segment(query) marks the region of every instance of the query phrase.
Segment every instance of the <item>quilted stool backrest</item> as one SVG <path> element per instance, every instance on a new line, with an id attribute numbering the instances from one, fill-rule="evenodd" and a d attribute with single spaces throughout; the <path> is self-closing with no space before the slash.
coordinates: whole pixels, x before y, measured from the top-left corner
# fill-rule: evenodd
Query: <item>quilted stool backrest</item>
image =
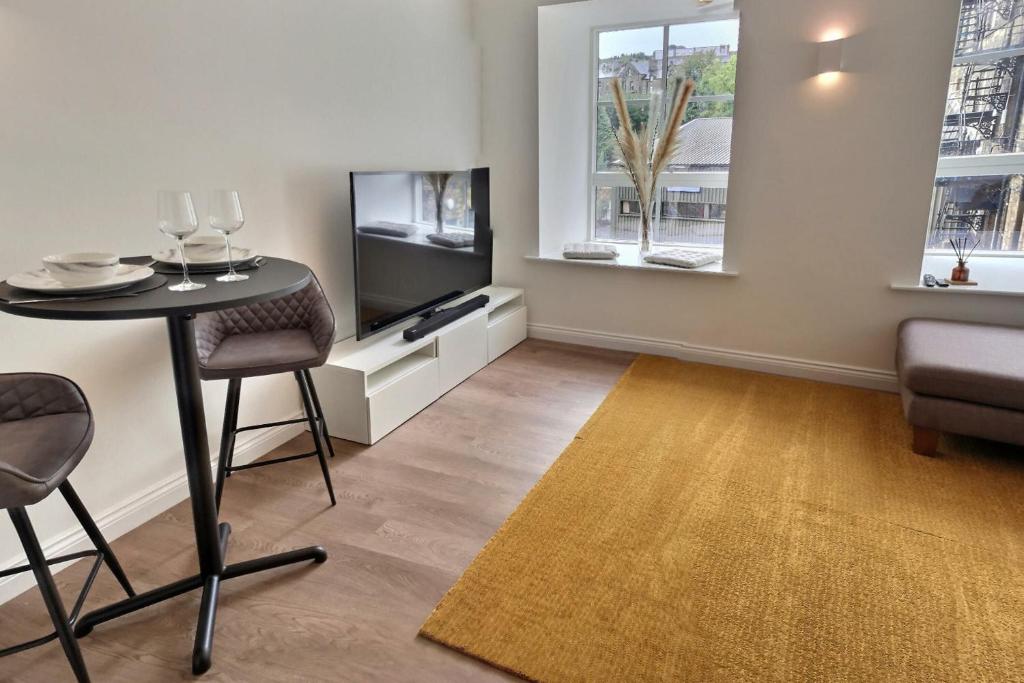
<path id="1" fill-rule="evenodd" d="M 335 329 L 334 315 L 315 275 L 308 285 L 294 293 L 267 301 L 198 315 L 195 322 L 196 340 L 200 363 L 204 364 L 223 339 L 235 335 L 292 329 L 303 329 L 308 331 L 319 351 L 323 353 L 333 344 Z"/>

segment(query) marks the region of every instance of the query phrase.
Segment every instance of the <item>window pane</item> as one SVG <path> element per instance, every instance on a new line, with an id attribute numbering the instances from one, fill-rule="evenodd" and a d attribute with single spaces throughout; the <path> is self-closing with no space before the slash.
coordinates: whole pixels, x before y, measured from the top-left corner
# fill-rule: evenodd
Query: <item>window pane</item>
<path id="1" fill-rule="evenodd" d="M 731 150 L 732 118 L 698 118 L 687 120 L 680 128 L 678 150 L 669 165 L 668 172 L 724 172 L 729 170 Z"/>
<path id="2" fill-rule="evenodd" d="M 1024 151 L 1024 141 L 1021 136 L 1022 107 L 1021 96 L 1021 85 L 1024 74 L 1024 57 L 1010 57 L 991 62 L 984 63 L 966 62 L 953 65 L 951 75 L 940 152 L 942 156 L 993 154 Z"/>
<path id="3" fill-rule="evenodd" d="M 963 0 L 957 34 L 953 65 L 950 79 L 940 152 L 941 156 L 981 155 L 1024 151 L 1021 136 L 1021 84 L 1024 77 L 1024 0 Z"/>
<path id="4" fill-rule="evenodd" d="M 619 119 L 615 106 L 609 102 L 599 102 L 597 116 L 597 171 L 623 171 L 624 167 L 621 163 L 621 154 L 615 136 L 615 132 L 619 127 Z M 641 126 L 646 125 L 648 119 L 649 103 L 647 99 L 642 101 L 628 101 L 627 106 L 634 128 L 638 130 Z"/>
<path id="5" fill-rule="evenodd" d="M 669 75 L 692 79 L 696 83 L 695 98 L 687 107 L 687 120 L 712 117 L 732 118 L 734 107 L 731 97 L 735 94 L 736 60 L 738 46 L 739 20 L 727 20 L 674 25 L 670 27 L 668 57 Z M 729 96 L 728 99 L 715 101 L 700 100 L 706 96 Z M 654 62 L 660 66 L 662 57 L 660 49 Z"/>
<path id="6" fill-rule="evenodd" d="M 949 178 L 937 178 L 935 186 L 931 227 L 926 247 L 930 249 L 950 249 L 949 240 L 953 238 L 966 237 L 979 242 L 977 250 L 982 251 L 990 250 L 1003 251 L 1021 250 L 1022 188 L 1024 184 L 1024 176 L 1015 174 L 1003 176 L 972 176 Z"/>
<path id="7" fill-rule="evenodd" d="M 599 59 L 597 67 L 598 81 L 597 148 L 597 169 L 601 171 L 615 169 L 614 163 L 619 159 L 618 147 L 614 135 L 619 126 L 619 120 L 612 100 L 611 83 L 614 78 L 619 78 L 626 96 L 632 124 L 637 129 L 647 123 L 650 93 L 653 84 L 662 80 L 661 71 L 654 69 L 654 53 L 662 50 L 664 38 L 664 26 L 602 32 L 598 37 Z"/>
<path id="8" fill-rule="evenodd" d="M 596 188 L 595 207 L 595 239 L 602 240 L 627 241 L 635 242 L 639 239 L 640 223 L 640 210 L 635 189 L 631 187 L 616 187 L 600 186 Z"/>
<path id="9" fill-rule="evenodd" d="M 654 242 L 664 244 L 681 244 L 714 247 L 722 247 L 724 240 L 725 210 L 727 195 L 727 188 L 671 186 L 661 190 L 659 220 L 655 226 Z"/>
<path id="10" fill-rule="evenodd" d="M 956 57 L 972 55 L 985 51 L 1024 47 L 1024 9 L 1020 0 L 963 0 L 955 50 Z"/>
<path id="11" fill-rule="evenodd" d="M 653 72 L 655 52 L 662 51 L 664 36 L 664 26 L 653 26 L 641 28 L 609 31 L 599 33 L 599 78 L 604 79 L 618 75 L 623 81 L 623 86 L 627 93 L 643 91 L 643 82 L 663 77 L 659 66 Z"/>

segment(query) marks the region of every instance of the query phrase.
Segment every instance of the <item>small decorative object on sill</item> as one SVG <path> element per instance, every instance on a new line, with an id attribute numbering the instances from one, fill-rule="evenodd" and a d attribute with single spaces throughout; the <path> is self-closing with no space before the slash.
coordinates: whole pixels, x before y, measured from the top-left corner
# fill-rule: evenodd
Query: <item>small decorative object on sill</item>
<path id="1" fill-rule="evenodd" d="M 430 233 L 426 235 L 426 239 L 431 242 L 449 248 L 461 248 L 474 245 L 474 235 L 467 233 L 461 234 L 454 232 L 442 233 L 444 234 L 434 233 Z"/>
<path id="2" fill-rule="evenodd" d="M 677 248 L 662 250 L 646 255 L 643 260 L 648 263 L 671 266 L 690 269 L 697 268 L 722 260 L 722 254 L 714 252 L 692 250 Z"/>
<path id="3" fill-rule="evenodd" d="M 975 241 L 973 245 L 968 248 L 968 238 L 964 237 L 960 238 L 950 239 L 950 243 L 957 258 L 957 264 L 952 270 L 950 278 L 946 281 L 952 284 L 970 284 L 970 270 L 967 265 L 968 260 L 971 255 L 980 242 L 980 240 Z"/>
<path id="4" fill-rule="evenodd" d="M 650 114 L 648 122 L 636 130 L 630 117 L 625 94 L 618 78 L 611 79 L 611 87 L 619 125 L 614 134 L 623 158 L 618 163 L 624 166 L 634 186 L 639 200 L 640 216 L 640 250 L 642 257 L 650 253 L 653 211 L 659 177 L 679 150 L 679 130 L 683 122 L 688 101 L 695 88 L 694 81 L 677 77 L 673 79 L 674 85 L 672 104 L 661 128 L 663 110 L 660 92 L 652 88 L 648 110 Z"/>
<path id="5" fill-rule="evenodd" d="M 444 219 L 443 218 L 443 201 L 447 185 L 453 174 L 449 172 L 428 172 L 422 174 L 423 178 L 427 181 L 434 193 L 435 199 L 435 215 L 436 225 L 435 232 L 439 234 L 443 232 Z"/>
<path id="6" fill-rule="evenodd" d="M 391 237 L 405 238 L 415 234 L 418 230 L 416 226 L 411 224 L 388 221 L 374 221 L 357 227 L 358 232 L 366 234 L 381 235 Z"/>
<path id="7" fill-rule="evenodd" d="M 969 280 L 970 270 L 967 266 L 965 261 L 960 260 L 952 270 L 950 279 L 956 282 L 966 282 Z"/>
<path id="8" fill-rule="evenodd" d="M 613 245 L 596 243 L 567 243 L 563 245 L 563 258 L 569 259 L 588 260 L 613 260 L 619 255 L 617 250 Z"/>

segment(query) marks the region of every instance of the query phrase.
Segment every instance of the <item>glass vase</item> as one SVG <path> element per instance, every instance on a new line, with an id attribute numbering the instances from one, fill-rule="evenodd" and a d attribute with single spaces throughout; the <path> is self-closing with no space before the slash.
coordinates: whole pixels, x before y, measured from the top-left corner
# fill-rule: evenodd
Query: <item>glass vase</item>
<path id="1" fill-rule="evenodd" d="M 640 253 L 641 258 L 645 257 L 651 253 L 652 249 L 651 245 L 652 225 L 650 214 L 647 212 L 641 212 L 641 221 L 639 241 Z"/>
<path id="2" fill-rule="evenodd" d="M 970 270 L 967 265 L 966 261 L 960 260 L 957 265 L 952 270 L 950 280 L 954 282 L 968 282 L 970 277 Z"/>

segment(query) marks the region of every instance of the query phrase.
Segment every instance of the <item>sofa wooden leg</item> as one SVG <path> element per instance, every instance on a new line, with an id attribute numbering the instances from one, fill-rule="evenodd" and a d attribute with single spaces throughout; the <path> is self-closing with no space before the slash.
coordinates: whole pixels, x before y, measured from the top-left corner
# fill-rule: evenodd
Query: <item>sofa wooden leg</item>
<path id="1" fill-rule="evenodd" d="M 913 443 L 912 448 L 914 452 L 920 455 L 932 456 L 936 455 L 940 431 L 915 426 L 913 429 Z"/>

